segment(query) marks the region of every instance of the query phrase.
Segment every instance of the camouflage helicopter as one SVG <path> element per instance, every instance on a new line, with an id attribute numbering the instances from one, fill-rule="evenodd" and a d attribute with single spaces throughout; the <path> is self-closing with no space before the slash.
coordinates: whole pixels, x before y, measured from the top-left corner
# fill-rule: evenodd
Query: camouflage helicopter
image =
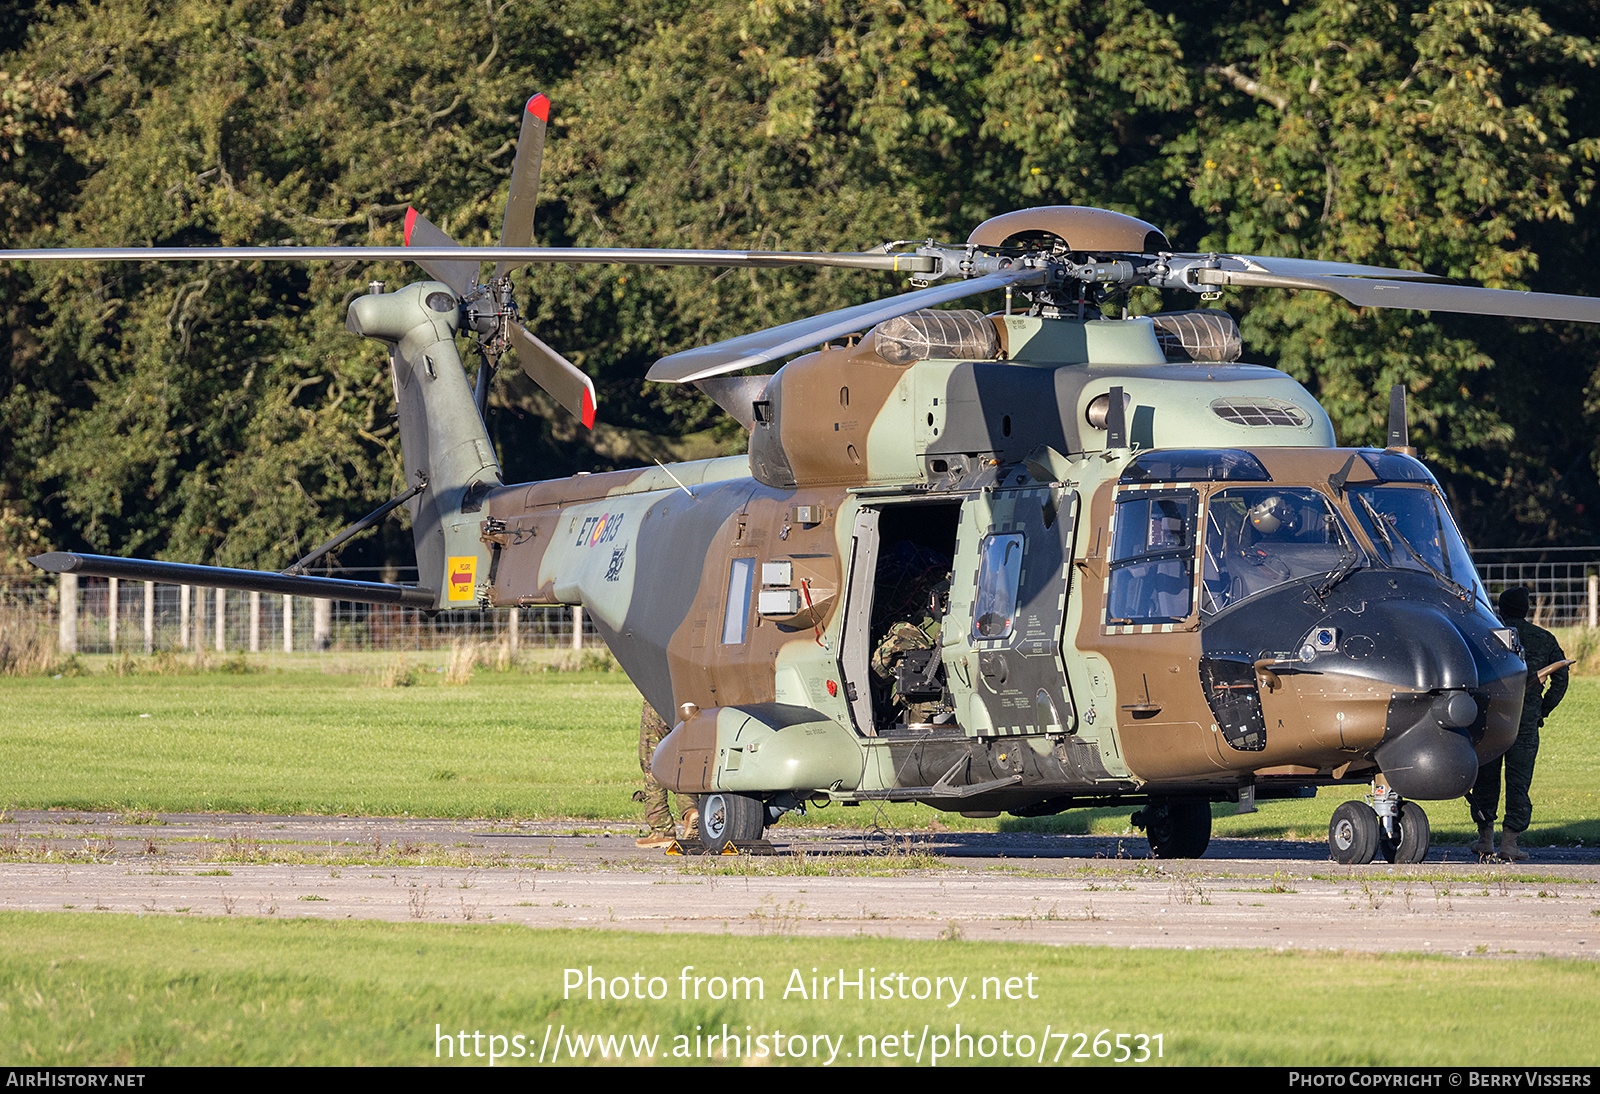
<path id="1" fill-rule="evenodd" d="M 646 700 L 676 725 L 654 755 L 654 774 L 675 791 L 703 794 L 699 835 L 714 849 L 757 838 L 778 816 L 811 803 L 909 801 L 970 816 L 1035 815 L 1131 803 L 1157 857 L 1197 857 L 1209 846 L 1212 805 L 1311 795 L 1322 785 L 1369 785 L 1367 799 L 1337 806 L 1328 840 L 1338 862 L 1421 861 L 1431 839 L 1422 801 L 1459 797 L 1516 736 L 1526 670 L 1515 633 L 1496 619 L 1438 484 L 1407 442 L 1403 392 L 1392 392 L 1386 449 L 1339 449 L 1327 413 L 1286 373 L 1242 362 L 1239 331 L 1227 313 L 1210 309 L 1106 319 L 1100 307 L 1138 285 L 1209 297 L 1232 285 L 1334 292 L 1355 305 L 1600 322 L 1600 300 L 1457 286 L 1421 272 L 1335 262 L 1175 251 L 1158 228 L 1129 215 L 1081 206 L 1022 209 L 981 223 L 963 244 L 900 241 L 855 254 L 530 247 L 548 100 L 528 101 L 499 247 L 462 248 L 413 209 L 402 248 L 155 248 L 6 252 L 8 260 L 412 259 L 432 278 L 389 293 L 378 282 L 348 307 L 347 328 L 387 348 L 409 489 L 281 574 L 57 552 L 32 560 L 45 570 L 444 609 L 581 604 Z M 564 408 L 594 425 L 594 384 L 519 321 L 509 274 L 526 262 L 734 266 L 830 265 L 909 274 L 916 290 L 663 357 L 648 378 L 698 385 L 749 431 L 748 455 L 505 485 L 483 421 L 490 375 L 505 350 Z M 308 577 L 304 566 L 402 503 L 410 505 L 420 587 Z M 939 310 L 938 305 L 1004 289 L 1005 311 Z M 465 335 L 484 357 L 471 383 L 457 341 Z M 921 636 L 883 653 L 908 624 Z M 732 375 L 784 360 L 773 374 Z"/>

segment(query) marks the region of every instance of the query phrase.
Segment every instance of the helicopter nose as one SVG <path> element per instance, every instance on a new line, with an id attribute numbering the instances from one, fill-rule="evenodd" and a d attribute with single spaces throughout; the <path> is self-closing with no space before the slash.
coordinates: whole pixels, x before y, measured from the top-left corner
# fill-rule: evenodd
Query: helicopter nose
<path id="1" fill-rule="evenodd" d="M 1425 800 L 1442 800 L 1461 796 L 1475 784 L 1479 767 L 1477 752 L 1467 734 L 1455 728 L 1443 726 L 1431 711 L 1420 721 L 1406 728 L 1380 746 L 1374 754 L 1389 783 L 1402 797 Z M 1463 693 L 1456 693 L 1477 711 L 1476 704 Z"/>
<path id="2" fill-rule="evenodd" d="M 1431 605 L 1405 601 L 1391 601 L 1373 608 L 1381 618 L 1372 620 L 1374 636 L 1379 638 L 1378 658 L 1389 682 L 1423 691 L 1439 691 L 1477 687 L 1481 683 L 1478 659 L 1465 636 L 1450 617 Z"/>
<path id="3" fill-rule="evenodd" d="M 1415 600 L 1397 599 L 1364 604 L 1360 610 L 1343 610 L 1324 622 L 1338 638 L 1337 649 L 1315 653 L 1312 662 L 1320 671 L 1349 674 L 1394 687 L 1384 720 L 1383 737 L 1373 755 L 1391 784 L 1403 797 L 1438 801 L 1462 795 L 1474 784 L 1480 764 L 1503 753 L 1515 736 L 1522 677 L 1522 663 L 1499 653 L 1478 615 Z"/>
<path id="4" fill-rule="evenodd" d="M 1467 728 L 1476 720 L 1479 712 L 1478 705 L 1466 692 L 1455 691 L 1439 695 L 1431 705 L 1431 713 L 1439 722 L 1442 727 L 1449 729 Z"/>

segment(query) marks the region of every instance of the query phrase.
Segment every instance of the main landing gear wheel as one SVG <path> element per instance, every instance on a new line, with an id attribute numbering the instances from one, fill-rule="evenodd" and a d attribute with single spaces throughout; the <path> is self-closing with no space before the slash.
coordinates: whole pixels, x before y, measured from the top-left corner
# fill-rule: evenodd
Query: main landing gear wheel
<path id="1" fill-rule="evenodd" d="M 1385 860 L 1391 863 L 1409 864 L 1423 862 L 1430 844 L 1431 830 L 1427 816 L 1423 809 L 1413 801 L 1403 801 L 1395 820 L 1397 835 L 1392 838 L 1380 828 L 1379 851 Z"/>
<path id="2" fill-rule="evenodd" d="M 765 826 L 766 808 L 759 799 L 740 794 L 726 793 L 715 793 L 702 796 L 700 803 L 699 830 L 700 841 L 714 854 L 719 854 L 736 841 L 753 841 L 761 838 Z"/>
<path id="3" fill-rule="evenodd" d="M 1364 802 L 1348 801 L 1341 804 L 1335 811 L 1330 822 L 1328 841 L 1332 858 L 1342 864 L 1365 864 L 1371 862 L 1378 850 L 1380 827 L 1375 811 Z"/>
<path id="4" fill-rule="evenodd" d="M 1204 801 L 1184 801 L 1154 800 L 1132 818 L 1133 823 L 1146 829 L 1152 853 L 1161 859 L 1197 858 L 1203 855 L 1208 846 L 1211 832 L 1211 815 L 1209 803 Z"/>

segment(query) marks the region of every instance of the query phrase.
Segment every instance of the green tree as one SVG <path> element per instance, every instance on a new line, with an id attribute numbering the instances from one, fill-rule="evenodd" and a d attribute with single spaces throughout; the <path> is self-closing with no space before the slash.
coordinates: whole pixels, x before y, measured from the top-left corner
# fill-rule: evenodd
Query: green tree
<path id="1" fill-rule="evenodd" d="M 1151 0 L 855 0 L 737 0 L 647 5 L 629 0 L 416 6 L 399 0 L 235 0 L 223 4 L 84 1 L 6 9 L 27 39 L 0 63 L 0 214 L 12 245 L 83 246 L 140 243 L 396 243 L 408 203 L 468 244 L 496 239 L 522 103 L 537 89 L 555 101 L 536 236 L 551 244 L 858 250 L 894 238 L 961 239 L 985 217 L 1029 204 L 1074 203 L 1114 207 L 1159 224 L 1178 245 L 1416 266 L 1501 287 L 1600 293 L 1588 265 L 1596 127 L 1577 106 L 1596 90 L 1590 9 L 1474 2 L 1286 5 L 1240 0 L 1201 9 Z M 326 263 L 305 265 L 34 266 L 0 269 L 0 304 L 12 333 L 0 362 L 0 497 L 29 530 L 73 547 L 277 567 L 402 486 L 382 354 L 342 331 L 344 307 L 373 278 L 400 285 L 417 274 L 408 267 Z M 1594 538 L 1596 416 L 1590 330 L 1356 309 L 1314 293 L 1253 293 L 1236 298 L 1251 358 L 1288 369 L 1322 398 L 1346 443 L 1377 442 L 1390 382 L 1411 390 L 1415 441 L 1447 484 L 1479 544 Z M 841 272 L 541 267 L 519 273 L 520 296 L 539 333 L 597 379 L 601 427 L 589 437 L 504 362 L 490 424 L 508 477 L 536 478 L 689 450 L 682 437 L 702 430 L 701 451 L 739 444 L 739 435 L 696 391 L 640 381 L 658 355 L 897 291 L 893 278 Z M 393 521 L 344 558 L 403 561 L 407 538 Z"/>

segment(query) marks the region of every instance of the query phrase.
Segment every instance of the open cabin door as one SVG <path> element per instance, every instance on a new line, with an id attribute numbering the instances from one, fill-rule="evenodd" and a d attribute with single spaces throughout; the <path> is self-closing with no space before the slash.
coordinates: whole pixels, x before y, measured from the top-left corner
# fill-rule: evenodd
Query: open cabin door
<path id="1" fill-rule="evenodd" d="M 1066 734 L 1076 730 L 1077 716 L 1061 650 L 1078 505 L 1077 493 L 1066 487 L 1034 485 L 986 492 L 968 499 L 963 508 L 944 649 L 960 721 L 970 735 Z"/>
<path id="2" fill-rule="evenodd" d="M 852 533 L 846 596 L 843 606 L 844 622 L 839 666 L 855 727 L 863 735 L 874 735 L 873 702 L 869 675 L 872 650 L 870 628 L 873 599 L 873 588 L 879 548 L 879 514 L 876 508 L 864 507 L 856 512 Z"/>
<path id="3" fill-rule="evenodd" d="M 872 677 L 873 660 L 892 627 L 903 622 L 919 627 L 937 621 L 943 630 L 950 626 L 944 606 L 955 556 L 962 502 L 949 497 L 908 501 L 887 501 L 860 508 L 854 521 L 840 666 L 855 726 L 864 735 L 873 735 L 908 718 L 909 709 L 890 695 L 890 681 Z M 940 694 L 948 685 L 941 661 L 922 651 L 923 691 L 918 697 L 930 708 L 938 709 L 941 723 L 952 720 Z M 908 662 L 918 663 L 911 653 L 904 654 Z"/>

